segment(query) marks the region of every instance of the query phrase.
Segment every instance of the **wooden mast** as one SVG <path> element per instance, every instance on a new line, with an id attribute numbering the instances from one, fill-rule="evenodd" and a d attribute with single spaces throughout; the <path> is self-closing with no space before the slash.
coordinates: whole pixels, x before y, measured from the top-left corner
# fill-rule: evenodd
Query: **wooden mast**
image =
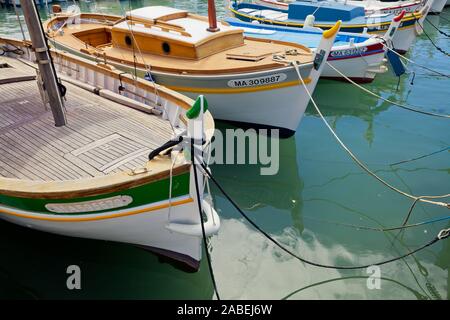
<path id="1" fill-rule="evenodd" d="M 54 67 L 52 63 L 50 53 L 38 13 L 34 1 L 26 0 L 20 0 L 21 5 L 29 32 L 38 65 L 39 71 L 47 93 L 50 106 L 55 122 L 55 126 L 59 127 L 65 125 L 66 121 L 64 111 L 64 106 Z"/>
<path id="2" fill-rule="evenodd" d="M 217 19 L 216 14 L 215 1 L 213 0 L 208 0 L 208 11 L 209 27 L 207 30 L 210 32 L 216 32 L 220 30 L 217 26 Z"/>

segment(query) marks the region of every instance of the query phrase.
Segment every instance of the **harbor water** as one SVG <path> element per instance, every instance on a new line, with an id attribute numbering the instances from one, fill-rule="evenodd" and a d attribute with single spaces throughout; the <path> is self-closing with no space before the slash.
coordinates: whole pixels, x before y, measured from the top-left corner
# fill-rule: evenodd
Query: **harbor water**
<path id="1" fill-rule="evenodd" d="M 450 227 L 450 219 L 429 223 L 399 231 L 381 232 L 360 227 L 385 228 L 401 225 L 412 204 L 411 200 L 390 190 L 360 169 L 337 143 L 310 104 L 294 137 L 280 140 L 279 174 L 271 176 L 260 175 L 260 165 L 216 164 L 211 166 L 213 174 L 230 196 L 261 228 L 298 255 L 314 262 L 331 265 L 365 265 L 399 256 L 419 247 L 433 239 L 441 229 Z M 214 295 L 208 268 L 204 258 L 199 272 L 193 273 L 142 249 L 128 245 L 59 236 L 35 231 L 0 221 L 0 298 L 63 299 L 212 299 Z M 304 264 L 287 255 L 248 224 L 218 190 L 212 185 L 214 203 L 221 217 L 221 230 L 211 239 L 210 250 L 218 288 L 223 299 L 450 299 L 450 240 L 442 241 L 412 256 L 380 267 L 381 285 L 374 288 L 370 283 L 371 270 L 343 270 L 324 269 Z M 381 177 L 400 189 L 415 195 L 440 195 L 450 192 L 450 123 L 448 119 L 429 116 L 401 109 L 368 95 L 351 84 L 322 79 L 313 94 L 320 109 L 339 136 L 359 158 Z M 377 76 L 374 82 L 363 86 L 387 99 L 411 104 L 424 111 L 450 114 L 450 79 L 410 64 L 407 73 L 398 80 L 390 71 Z M 168 5 L 206 15 L 207 0 L 185 0 L 93 1 L 77 1 L 82 10 L 122 15 L 125 10 L 151 5 Z M 421 35 L 406 56 L 422 65 L 448 75 L 450 71 L 450 57 L 437 50 L 425 35 Z M 450 216 L 449 209 L 418 203 L 408 222 L 415 223 Z M 22 37 L 14 8 L 0 8 L 0 36 Z M 82 290 L 67 290 L 67 267 L 71 265 L 81 266 Z M 450 41 L 425 21 L 425 30 L 435 44 L 450 53 Z M 450 35 L 450 8 L 446 8 L 440 16 L 429 16 L 428 20 Z M 226 1 L 216 1 L 219 17 L 226 16 Z M 221 132 L 234 126 L 217 121 L 216 125 Z M 41 18 L 47 19 L 48 8 L 40 6 Z M 60 2 L 64 8 L 74 3 Z M 413 158 L 418 160 L 395 164 Z"/>

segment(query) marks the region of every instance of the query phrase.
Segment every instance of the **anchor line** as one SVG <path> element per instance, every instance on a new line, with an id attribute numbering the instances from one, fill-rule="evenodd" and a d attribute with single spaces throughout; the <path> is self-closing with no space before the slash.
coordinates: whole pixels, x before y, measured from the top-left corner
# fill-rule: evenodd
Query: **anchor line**
<path id="1" fill-rule="evenodd" d="M 404 160 L 389 164 L 390 166 L 394 166 L 409 162 L 415 161 L 418 160 L 434 155 L 438 154 L 445 151 L 450 150 L 450 147 L 445 147 L 445 148 L 420 156 L 413 158 Z"/>
<path id="2" fill-rule="evenodd" d="M 299 66 L 297 61 L 292 62 L 292 63 L 299 78 L 300 82 L 321 119 L 334 137 L 340 145 L 348 154 L 352 158 L 354 162 L 368 174 L 390 189 L 404 196 L 414 200 L 419 200 L 419 201 L 444 207 L 450 209 L 450 203 L 440 202 L 435 201 L 432 199 L 439 199 L 446 198 L 450 197 L 450 194 L 429 196 L 418 196 L 412 195 L 406 192 L 401 190 L 394 186 L 390 184 L 368 168 L 362 161 L 358 159 L 354 153 L 349 149 L 339 137 L 333 129 L 325 118 L 320 110 L 306 85 L 303 83 L 303 79 L 299 70 Z M 327 65 L 331 66 L 330 64 Z"/>
<path id="3" fill-rule="evenodd" d="M 365 268 L 376 265 L 379 266 L 397 261 L 412 255 L 432 245 L 441 240 L 448 238 L 450 235 L 450 228 L 441 230 L 438 235 L 427 243 L 419 247 L 400 256 L 374 263 L 358 266 L 340 266 L 328 265 L 315 262 L 302 257 L 296 254 L 281 244 L 275 239 L 255 223 L 237 204 L 226 192 L 202 162 L 200 165 L 204 172 L 214 183 L 226 198 L 244 218 L 248 222 L 258 231 L 266 237 L 266 238 L 283 251 L 294 258 L 306 264 L 326 269 L 347 270 L 365 269 Z"/>
<path id="4" fill-rule="evenodd" d="M 343 73 L 328 62 L 326 62 L 329 67 L 330 67 L 339 74 L 345 79 L 360 89 L 373 96 L 386 102 L 406 110 L 426 115 L 437 117 L 450 119 L 450 115 L 430 112 L 417 109 L 413 106 L 396 102 L 393 101 L 385 98 L 369 90 L 358 84 L 343 74 Z"/>
<path id="5" fill-rule="evenodd" d="M 439 16 L 439 18 L 444 20 L 445 21 L 450 22 L 450 19 L 444 17 L 446 16 L 441 12 Z"/>
<path id="6" fill-rule="evenodd" d="M 400 54 L 394 50 L 393 50 L 384 44 L 382 45 L 388 50 L 392 52 L 398 56 L 402 59 L 408 62 L 416 65 L 419 67 L 424 69 L 441 76 L 448 78 L 450 78 L 450 75 L 446 74 L 440 72 L 427 67 L 420 64 Z"/>
<path id="7" fill-rule="evenodd" d="M 221 301 L 215 278 L 212 264 L 211 259 L 208 248 L 208 244 L 205 230 L 203 217 L 200 196 L 200 191 L 199 189 L 197 167 L 195 164 L 194 140 L 191 140 L 191 149 L 190 147 L 191 155 L 191 160 L 193 167 L 195 186 L 200 220 L 201 222 L 202 236 L 205 249 L 205 254 L 207 259 L 209 271 L 214 289 L 217 299 Z"/>
<path id="8" fill-rule="evenodd" d="M 417 22 L 417 23 L 423 32 L 424 34 L 435 48 L 442 53 L 447 56 L 450 56 L 450 54 L 448 53 L 443 49 L 436 44 L 431 38 L 425 30 L 423 26 L 419 23 L 421 22 Z"/>
<path id="9" fill-rule="evenodd" d="M 360 225 L 346 223 L 321 219 L 309 217 L 304 217 L 309 220 L 321 222 L 343 226 L 361 230 L 367 230 L 381 232 L 386 232 L 406 229 L 430 224 L 438 222 L 450 220 L 450 216 L 442 216 L 444 217 L 439 217 L 435 219 L 428 220 L 410 224 L 401 225 L 401 226 L 382 228 Z"/>
<path id="10" fill-rule="evenodd" d="M 428 19 L 428 17 L 426 17 L 426 21 L 435 29 L 441 34 L 448 38 L 450 38 L 450 35 L 441 30 Z"/>

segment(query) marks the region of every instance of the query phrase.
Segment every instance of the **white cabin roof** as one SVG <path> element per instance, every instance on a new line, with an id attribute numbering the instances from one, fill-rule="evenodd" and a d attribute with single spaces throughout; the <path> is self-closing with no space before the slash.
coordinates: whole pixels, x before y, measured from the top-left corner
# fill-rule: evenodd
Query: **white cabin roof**
<path id="1" fill-rule="evenodd" d="M 186 11 L 173 8 L 161 6 L 151 6 L 133 10 L 127 13 L 127 18 L 130 20 L 123 21 L 115 25 L 114 27 L 120 30 L 129 31 L 131 27 L 133 31 L 151 35 L 155 35 L 171 39 L 194 44 L 202 41 L 212 36 L 222 32 L 235 30 L 235 28 L 224 25 L 218 22 L 219 32 L 213 33 L 206 31 L 209 25 L 208 22 L 188 16 L 183 18 L 170 19 L 166 21 L 171 25 L 183 28 L 185 33 L 189 34 L 190 36 L 174 30 L 167 31 L 162 29 L 162 26 L 154 25 L 145 25 L 139 21 L 134 22 L 132 27 L 128 24 L 132 18 L 136 18 L 153 21 L 175 13 L 182 13 Z M 131 19 L 129 18 L 131 13 Z"/>
<path id="2" fill-rule="evenodd" d="M 174 8 L 163 6 L 150 6 L 128 11 L 125 16 L 129 19 L 135 18 L 149 20 L 154 20 L 161 19 L 165 17 L 170 15 L 177 14 L 188 13 L 186 10 L 182 10 Z"/>

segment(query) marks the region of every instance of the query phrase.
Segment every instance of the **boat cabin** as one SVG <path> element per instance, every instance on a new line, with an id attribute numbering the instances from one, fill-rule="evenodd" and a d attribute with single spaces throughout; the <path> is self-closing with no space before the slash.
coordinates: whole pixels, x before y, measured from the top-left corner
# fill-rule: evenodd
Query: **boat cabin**
<path id="1" fill-rule="evenodd" d="M 58 15 L 44 23 L 44 29 L 51 40 L 58 48 L 89 59 L 103 59 L 105 63 L 112 63 L 120 68 L 123 65 L 144 70 L 150 65 L 152 70 L 180 74 L 211 74 L 234 73 L 265 70 L 281 65 L 272 59 L 272 55 L 287 52 L 297 52 L 285 58 L 307 63 L 312 63 L 312 52 L 304 46 L 285 42 L 244 37 L 244 30 L 229 26 L 226 22 L 217 22 L 218 31 L 210 31 L 209 19 L 187 11 L 163 6 L 152 6 L 129 11 L 124 17 L 92 13 L 82 13 L 75 17 L 71 15 Z"/>
<path id="2" fill-rule="evenodd" d="M 184 10 L 161 6 L 151 6 L 129 11 L 125 17 L 112 26 L 110 32 L 105 28 L 75 34 L 80 40 L 85 41 L 89 39 L 91 45 L 96 47 L 106 44 L 111 43 L 116 47 L 127 49 L 139 48 L 142 52 L 186 59 L 201 59 L 224 50 L 243 45 L 244 39 L 242 30 L 236 30 L 220 23 L 218 32 L 210 32 L 205 27 L 205 18 L 190 14 Z M 98 32 L 94 37 L 93 33 Z"/>
<path id="3" fill-rule="evenodd" d="M 330 3 L 320 1 L 322 2 L 294 2 L 289 4 L 288 14 L 288 18 L 294 20 L 305 20 L 308 15 L 314 15 L 316 21 L 335 21 L 340 20 L 344 22 L 352 20 L 358 17 L 365 17 L 365 12 L 364 7 L 337 3 Z"/>

